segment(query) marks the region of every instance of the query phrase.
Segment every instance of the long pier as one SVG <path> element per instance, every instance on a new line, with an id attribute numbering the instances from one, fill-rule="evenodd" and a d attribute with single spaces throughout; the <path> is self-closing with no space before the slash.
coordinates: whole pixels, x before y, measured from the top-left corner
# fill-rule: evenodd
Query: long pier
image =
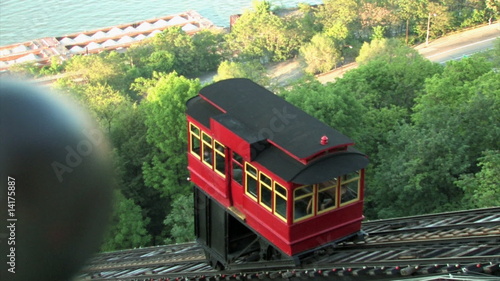
<path id="1" fill-rule="evenodd" d="M 80 55 L 97 53 L 110 50 L 122 50 L 137 42 L 150 38 L 168 28 L 177 26 L 189 34 L 195 33 L 204 29 L 215 28 L 215 25 L 195 11 L 191 10 L 186 12 L 137 22 L 101 28 L 95 30 L 79 32 L 58 37 L 49 37 L 0 47 L 0 72 L 8 70 L 12 65 L 23 63 L 33 63 L 40 66 L 50 64 L 52 59 L 55 58 L 60 61 L 64 61 L 74 55 Z"/>

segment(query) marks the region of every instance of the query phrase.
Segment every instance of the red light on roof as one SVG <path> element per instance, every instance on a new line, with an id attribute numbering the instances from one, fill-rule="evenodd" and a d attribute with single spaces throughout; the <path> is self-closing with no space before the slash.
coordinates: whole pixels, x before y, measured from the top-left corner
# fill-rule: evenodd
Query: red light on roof
<path id="1" fill-rule="evenodd" d="M 324 136 L 322 136 L 320 141 L 321 145 L 325 145 L 328 144 L 328 138 L 325 134 Z"/>

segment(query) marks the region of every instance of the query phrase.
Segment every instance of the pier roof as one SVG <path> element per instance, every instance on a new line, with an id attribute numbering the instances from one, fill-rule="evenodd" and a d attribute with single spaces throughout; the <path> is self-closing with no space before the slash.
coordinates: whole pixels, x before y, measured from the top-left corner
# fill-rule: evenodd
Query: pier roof
<path id="1" fill-rule="evenodd" d="M 45 65 L 50 63 L 53 56 L 57 57 L 62 61 L 67 59 L 73 55 L 97 53 L 108 50 L 124 49 L 133 44 L 149 38 L 166 29 L 174 26 L 178 26 L 188 34 L 193 34 L 204 29 L 216 27 L 212 22 L 202 16 L 194 10 L 190 10 L 182 13 L 130 23 L 101 28 L 89 31 L 84 31 L 57 37 L 52 37 L 37 39 L 31 41 L 4 46 L 0 46 L 0 71 L 6 70 L 11 66 L 18 63 L 31 62 L 41 65 Z"/>

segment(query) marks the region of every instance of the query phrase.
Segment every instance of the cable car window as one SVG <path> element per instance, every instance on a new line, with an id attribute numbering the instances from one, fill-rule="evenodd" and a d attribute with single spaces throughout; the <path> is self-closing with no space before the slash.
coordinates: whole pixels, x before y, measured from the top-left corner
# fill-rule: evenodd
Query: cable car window
<path id="1" fill-rule="evenodd" d="M 357 171 L 355 172 L 353 172 L 342 176 L 342 180 L 345 181 L 349 181 L 359 179 L 359 172 Z"/>
<path id="2" fill-rule="evenodd" d="M 274 197 L 274 213 L 279 217 L 285 221 L 286 221 L 287 217 L 287 191 L 283 186 L 278 183 L 275 182 L 274 187 L 275 194 Z"/>
<path id="3" fill-rule="evenodd" d="M 252 198 L 257 201 L 257 184 L 258 180 L 257 175 L 257 171 L 254 167 L 247 163 L 245 164 L 245 168 L 246 174 L 245 172 L 246 178 L 245 177 L 246 194 L 248 195 Z"/>
<path id="4" fill-rule="evenodd" d="M 238 154 L 234 152 L 233 151 L 232 163 L 233 171 L 232 178 L 241 185 L 243 185 L 242 173 L 243 169 L 243 161 L 242 157 Z"/>
<path id="5" fill-rule="evenodd" d="M 261 172 L 260 175 L 260 204 L 264 206 L 266 209 L 271 210 L 272 206 L 272 181 L 270 177 Z"/>
<path id="6" fill-rule="evenodd" d="M 294 194 L 294 221 L 298 221 L 313 216 L 313 212 L 314 210 L 313 206 L 315 205 L 314 198 L 314 193 L 315 187 L 310 185 L 295 189 Z"/>
<path id="7" fill-rule="evenodd" d="M 213 152 L 212 139 L 209 135 L 204 132 L 202 134 L 202 145 L 203 161 L 205 164 L 211 167 L 213 167 Z"/>
<path id="8" fill-rule="evenodd" d="M 215 155 L 215 169 L 216 173 L 217 173 L 223 177 L 225 177 L 225 146 L 215 140 L 214 142 L 215 144 L 215 151 L 214 149 Z"/>
<path id="9" fill-rule="evenodd" d="M 322 213 L 336 208 L 337 202 L 336 198 L 337 182 L 337 178 L 332 180 L 328 181 L 318 184 L 318 194 L 317 198 L 318 202 L 317 207 L 317 213 Z"/>
<path id="10" fill-rule="evenodd" d="M 351 173 L 343 176 L 341 177 L 340 190 L 340 201 L 341 205 L 347 204 L 358 200 L 359 198 L 359 178 L 360 180 L 359 172 L 354 172 L 356 173 Z"/>
<path id="11" fill-rule="evenodd" d="M 197 156 L 198 159 L 200 159 L 200 142 L 201 144 L 200 135 L 200 129 L 194 125 L 195 124 L 190 123 L 190 136 L 191 134 L 190 143 L 190 152 L 196 156 Z"/>

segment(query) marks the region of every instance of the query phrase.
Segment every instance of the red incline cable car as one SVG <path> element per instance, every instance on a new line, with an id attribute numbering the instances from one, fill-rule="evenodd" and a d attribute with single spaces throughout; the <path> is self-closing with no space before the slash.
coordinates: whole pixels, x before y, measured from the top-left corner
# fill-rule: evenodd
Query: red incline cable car
<path id="1" fill-rule="evenodd" d="M 203 247 L 212 266 L 220 268 L 228 267 L 237 260 L 259 260 L 292 259 L 298 264 L 303 257 L 310 255 L 320 248 L 347 240 L 363 238 L 364 234 L 361 229 L 364 186 L 364 169 L 368 164 L 368 157 L 353 148 L 353 141 L 264 88 L 247 79 L 229 79 L 212 84 L 202 89 L 198 95 L 187 102 L 188 137 L 188 167 L 191 180 L 195 186 L 195 229 L 197 240 Z"/>

